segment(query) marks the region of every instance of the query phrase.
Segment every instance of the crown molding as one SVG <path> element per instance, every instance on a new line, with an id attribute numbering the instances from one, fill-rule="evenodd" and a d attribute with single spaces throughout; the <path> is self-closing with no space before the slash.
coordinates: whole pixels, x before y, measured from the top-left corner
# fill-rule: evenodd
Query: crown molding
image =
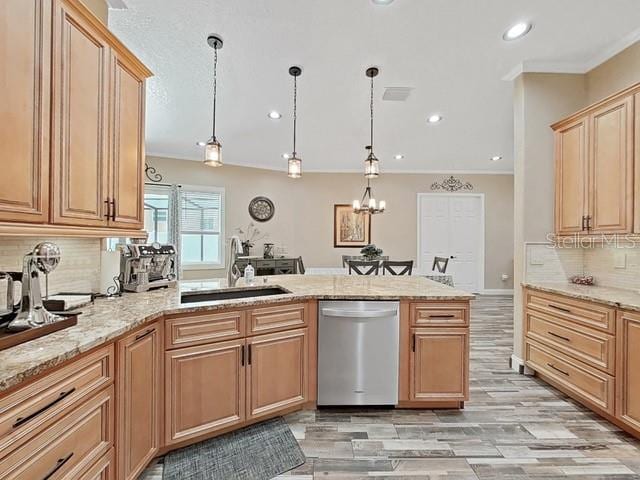
<path id="1" fill-rule="evenodd" d="M 128 9 L 128 7 L 125 2 L 125 0 L 106 0 L 107 6 L 108 4 L 109 9 L 120 10 L 124 10 Z"/>
<path id="2" fill-rule="evenodd" d="M 504 81 L 513 81 L 524 73 L 553 73 L 576 74 L 585 74 L 602 64 L 640 40 L 640 27 L 620 39 L 601 52 L 584 63 L 564 62 L 525 61 L 518 64 L 501 79 Z"/>

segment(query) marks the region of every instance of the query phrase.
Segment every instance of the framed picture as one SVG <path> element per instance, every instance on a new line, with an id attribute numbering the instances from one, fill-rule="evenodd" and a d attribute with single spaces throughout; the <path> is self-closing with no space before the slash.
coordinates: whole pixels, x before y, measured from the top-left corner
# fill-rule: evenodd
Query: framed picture
<path id="1" fill-rule="evenodd" d="M 353 205 L 345 204 L 336 204 L 334 207 L 334 248 L 352 248 L 363 247 L 371 243 L 371 220 L 370 216 L 362 213 L 357 214 L 353 212 Z"/>

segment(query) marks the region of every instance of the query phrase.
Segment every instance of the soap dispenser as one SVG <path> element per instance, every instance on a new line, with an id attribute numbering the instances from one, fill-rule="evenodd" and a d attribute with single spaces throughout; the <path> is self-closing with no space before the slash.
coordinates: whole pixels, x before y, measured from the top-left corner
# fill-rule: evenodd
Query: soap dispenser
<path id="1" fill-rule="evenodd" d="M 244 272 L 244 277 L 245 281 L 248 285 L 252 283 L 254 279 L 255 273 L 254 267 L 250 263 L 245 267 Z"/>

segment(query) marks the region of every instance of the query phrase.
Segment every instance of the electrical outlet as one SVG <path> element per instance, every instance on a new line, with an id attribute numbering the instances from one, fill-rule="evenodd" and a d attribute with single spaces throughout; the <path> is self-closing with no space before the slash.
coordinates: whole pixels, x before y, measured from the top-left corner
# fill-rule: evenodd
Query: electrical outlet
<path id="1" fill-rule="evenodd" d="M 529 251 L 529 264 L 532 265 L 544 265 L 544 262 L 542 258 L 542 255 L 534 249 L 533 249 Z"/>
<path id="2" fill-rule="evenodd" d="M 617 269 L 626 269 L 627 263 L 627 256 L 626 252 L 622 251 L 617 251 L 614 255 L 614 268 Z"/>
<path id="3" fill-rule="evenodd" d="M 502 281 L 506 281 L 511 277 L 507 274 L 502 274 L 501 277 Z"/>

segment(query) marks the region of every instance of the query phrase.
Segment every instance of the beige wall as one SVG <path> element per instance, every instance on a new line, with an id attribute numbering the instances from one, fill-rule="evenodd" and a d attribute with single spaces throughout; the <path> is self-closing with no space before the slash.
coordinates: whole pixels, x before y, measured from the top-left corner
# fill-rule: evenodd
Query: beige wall
<path id="1" fill-rule="evenodd" d="M 587 104 L 594 103 L 604 98 L 636 83 L 640 82 L 640 41 L 636 43 L 604 63 L 592 70 L 586 75 L 588 92 Z"/>
<path id="2" fill-rule="evenodd" d="M 106 26 L 108 23 L 108 6 L 105 0 L 81 0 Z"/>
<path id="3" fill-rule="evenodd" d="M 586 100 L 586 79 L 584 75 L 526 73 L 520 76 L 514 84 L 514 137 L 515 153 L 514 176 L 515 192 L 514 239 L 515 243 L 514 256 L 514 283 L 519 286 L 524 278 L 525 242 L 535 242 L 546 241 L 548 233 L 553 232 L 554 226 L 554 142 L 550 124 L 582 108 Z M 517 287 L 514 291 L 514 354 L 521 359 L 522 353 L 522 291 Z"/>
<path id="4" fill-rule="evenodd" d="M 275 201 L 276 213 L 273 219 L 259 227 L 270 234 L 268 242 L 286 245 L 289 254 L 302 255 L 307 267 L 339 267 L 342 254 L 357 254 L 358 249 L 333 249 L 333 205 L 337 203 L 351 203 L 354 198 L 361 198 L 365 179 L 359 174 L 307 173 L 298 181 L 290 180 L 284 172 L 230 166 L 214 169 L 193 161 L 156 158 L 149 158 L 149 162 L 164 176 L 164 181 L 189 185 L 223 186 L 226 191 L 226 235 L 230 236 L 235 228 L 247 225 L 251 220 L 247 211 L 248 202 L 255 196 L 264 195 Z M 388 207 L 387 213 L 372 218 L 372 241 L 393 258 L 415 260 L 417 247 L 417 193 L 430 193 L 430 184 L 443 179 L 444 175 L 410 174 L 384 174 L 374 184 L 374 193 L 378 199 L 386 199 Z M 486 223 L 486 248 L 485 289 L 512 289 L 513 249 L 513 180 L 512 175 L 459 175 L 474 185 L 474 193 L 485 193 Z M 219 275 L 220 271 L 188 272 L 187 277 Z M 511 277 L 505 283 L 500 279 L 503 272 Z M 259 245 L 253 252 L 262 252 Z"/>

